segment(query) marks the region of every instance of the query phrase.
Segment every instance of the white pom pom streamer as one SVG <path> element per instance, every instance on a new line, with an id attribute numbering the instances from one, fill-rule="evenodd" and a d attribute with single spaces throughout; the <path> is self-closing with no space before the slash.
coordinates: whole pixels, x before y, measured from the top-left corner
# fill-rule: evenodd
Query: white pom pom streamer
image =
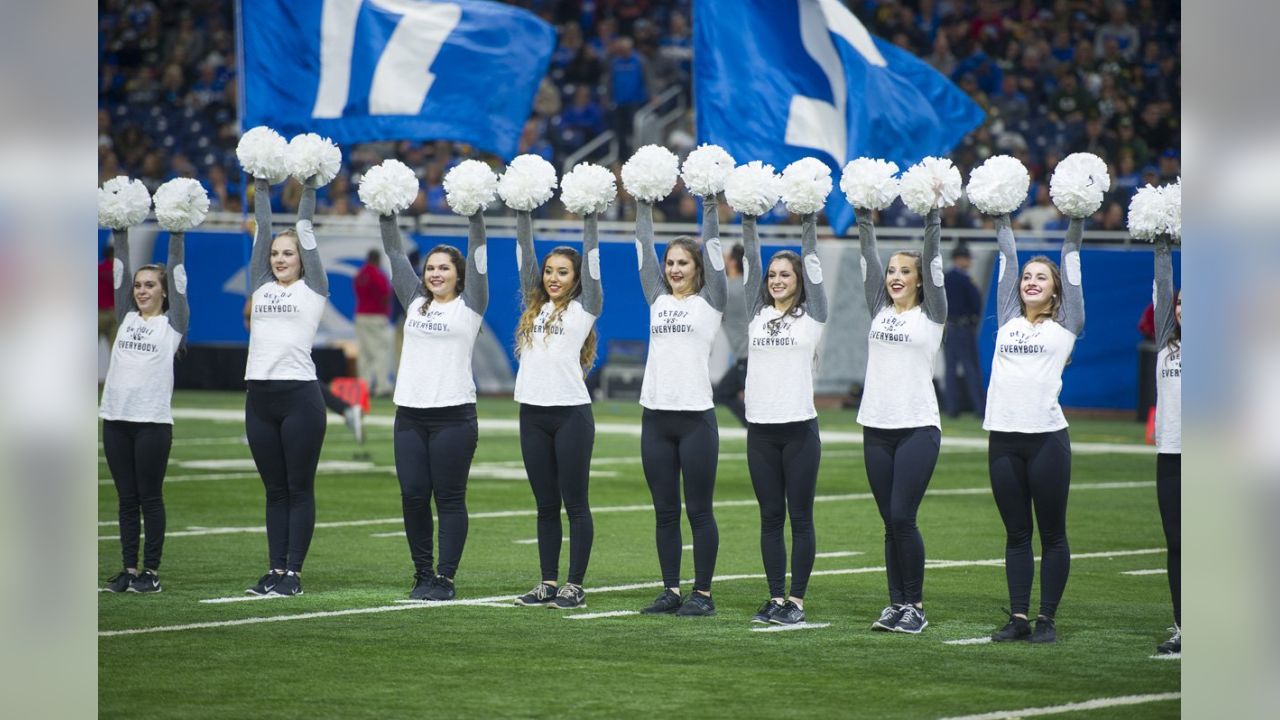
<path id="1" fill-rule="evenodd" d="M 1176 241 L 1180 242 L 1181 236 L 1181 181 L 1180 176 L 1176 183 L 1165 187 L 1166 213 L 1166 232 Z"/>
<path id="2" fill-rule="evenodd" d="M 703 145 L 690 152 L 683 163 L 681 176 L 686 186 L 693 194 L 704 197 L 716 194 L 723 191 L 726 178 L 735 166 L 735 159 L 719 145 Z"/>
<path id="3" fill-rule="evenodd" d="M 361 179 L 358 191 L 359 199 L 366 207 L 380 215 L 393 215 L 407 208 L 417 197 L 419 190 L 418 178 L 406 164 L 394 159 L 388 159 L 368 170 Z"/>
<path id="4" fill-rule="evenodd" d="M 290 174 L 302 183 L 314 177 L 316 187 L 327 185 L 336 175 L 340 169 L 342 156 L 340 150 L 330 139 L 322 137 L 314 133 L 299 134 L 290 140 L 287 147 L 287 160 Z"/>
<path id="5" fill-rule="evenodd" d="M 1130 234 L 1137 239 L 1154 240 L 1157 236 L 1166 233 L 1168 224 L 1168 205 L 1165 189 L 1147 185 L 1136 192 L 1130 203 L 1128 217 L 1128 226 Z"/>
<path id="6" fill-rule="evenodd" d="M 1007 155 L 997 155 L 989 158 L 981 165 L 971 172 L 970 180 L 967 190 L 969 199 L 983 213 L 996 216 L 1009 214 L 1016 210 L 1026 199 L 1030 182 L 1029 173 L 1023 164 L 1017 159 Z"/>
<path id="7" fill-rule="evenodd" d="M 265 126 L 259 126 L 247 131 L 241 138 L 236 149 L 237 157 L 243 169 L 254 178 L 265 179 L 273 185 L 284 181 L 289 175 L 288 142 L 274 130 Z"/>
<path id="8" fill-rule="evenodd" d="M 782 193 L 782 200 L 790 212 L 801 215 L 816 213 L 824 207 L 833 186 L 830 168 L 824 163 L 812 157 L 806 157 L 789 164 L 781 173 Z"/>
<path id="9" fill-rule="evenodd" d="M 925 215 L 931 210 L 951 206 L 957 201 L 961 193 L 962 180 L 958 170 L 948 158 L 927 157 L 904 172 L 899 184 L 901 197 L 909 209 L 918 214 Z"/>
<path id="10" fill-rule="evenodd" d="M 506 204 L 514 210 L 530 211 L 542 205 L 550 199 L 557 184 L 557 175 L 554 167 L 539 155 L 525 154 L 513 159 L 499 181 L 498 192 Z"/>
<path id="11" fill-rule="evenodd" d="M 852 206 L 861 209 L 881 210 L 890 206 L 899 195 L 899 182 L 896 176 L 899 170 L 896 163 L 888 161 L 863 157 L 849 162 L 843 170 L 840 185 L 841 189 Z"/>
<path id="12" fill-rule="evenodd" d="M 201 224 L 206 218 L 210 205 L 207 192 L 197 180 L 186 178 L 176 178 L 165 183 L 159 187 L 154 197 L 155 212 L 158 223 L 163 229 L 173 232 L 181 232 L 189 230 Z"/>
<path id="13" fill-rule="evenodd" d="M 655 202 L 663 199 L 674 189 L 679 173 L 679 159 L 666 148 L 655 145 L 647 145 L 640 148 L 622 167 L 621 176 L 626 190 L 637 199 L 647 202 Z"/>
<path id="14" fill-rule="evenodd" d="M 1053 202 L 1060 211 L 1072 218 L 1085 218 L 1091 216 L 1101 207 L 1104 195 L 1111 185 L 1106 163 L 1102 159 L 1092 153 L 1073 153 L 1064 158 L 1056 167 L 1050 180 L 1050 195 Z"/>
<path id="15" fill-rule="evenodd" d="M 725 192 L 726 200 L 735 211 L 747 215 L 758 216 L 769 212 L 777 203 L 782 193 L 782 181 L 774 172 L 773 166 L 755 160 L 735 168 L 729 175 L 725 183 Z"/>
<path id="16" fill-rule="evenodd" d="M 105 182 L 98 192 L 98 217 L 100 226 L 118 230 L 130 227 L 145 220 L 151 208 L 151 195 L 141 180 L 132 180 L 125 176 L 118 176 Z"/>
<path id="17" fill-rule="evenodd" d="M 571 212 L 580 215 L 597 214 L 606 210 L 616 197 L 616 180 L 613 173 L 607 168 L 589 163 L 582 163 L 577 165 L 563 177 L 561 184 L 562 190 L 561 199 L 566 208 Z"/>
<path id="18" fill-rule="evenodd" d="M 457 214 L 468 217 L 487 208 L 496 198 L 498 186 L 498 177 L 486 163 L 478 160 L 469 159 L 463 161 L 449 171 L 443 179 L 443 186 L 449 206 Z"/>

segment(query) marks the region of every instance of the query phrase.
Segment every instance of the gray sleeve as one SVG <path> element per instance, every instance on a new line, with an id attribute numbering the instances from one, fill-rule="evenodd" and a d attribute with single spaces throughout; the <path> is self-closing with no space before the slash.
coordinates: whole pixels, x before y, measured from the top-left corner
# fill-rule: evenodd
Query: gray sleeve
<path id="1" fill-rule="evenodd" d="M 817 248 L 816 228 L 817 222 L 817 213 L 812 213 L 804 215 L 802 229 L 802 253 L 803 279 L 806 296 L 806 312 L 820 323 L 826 323 L 828 316 L 828 305 Z"/>
<path id="2" fill-rule="evenodd" d="M 723 312 L 727 303 L 727 281 L 725 273 L 724 256 L 720 240 L 718 200 L 715 195 L 701 197 L 703 212 L 702 241 L 703 286 L 699 293 L 715 311 Z"/>
<path id="3" fill-rule="evenodd" d="M 304 273 L 303 280 L 310 288 L 321 296 L 328 297 L 329 293 L 328 279 L 318 249 L 312 223 L 316 201 L 316 189 L 314 185 L 314 177 L 303 183 L 303 194 L 300 202 L 296 229 L 301 249 L 301 260 Z"/>
<path id="4" fill-rule="evenodd" d="M 873 319 L 888 303 L 888 296 L 885 287 L 885 271 L 879 256 L 874 226 L 870 218 L 870 210 L 858 215 L 857 223 L 863 270 L 863 281 L 866 304 L 869 314 Z"/>
<path id="5" fill-rule="evenodd" d="M 516 257 L 522 296 L 527 296 L 535 288 L 541 280 L 538 262 L 534 245 L 531 215 L 529 211 L 516 211 L 517 229 L 517 253 Z"/>
<path id="6" fill-rule="evenodd" d="M 407 309 L 412 302 L 423 290 L 421 280 L 408 258 L 403 245 L 403 240 L 394 215 L 381 215 L 379 221 L 383 248 L 389 259 L 392 284 L 397 297 L 402 306 Z"/>
<path id="7" fill-rule="evenodd" d="M 133 282 L 131 270 L 128 228 L 112 230 L 112 246 L 114 254 L 114 260 L 112 270 L 112 278 L 114 289 L 114 311 L 118 324 L 122 321 L 133 306 L 132 293 Z M 118 276 L 115 271 L 117 263 L 122 269 Z"/>
<path id="8" fill-rule="evenodd" d="M 746 319 L 748 326 L 753 318 L 759 313 L 763 306 L 761 298 L 761 288 L 763 281 L 763 273 L 760 244 L 756 228 L 756 217 L 745 214 L 742 218 L 742 228 L 744 245 L 743 268 L 743 281 L 747 312 Z"/>
<path id="9" fill-rule="evenodd" d="M 169 308 L 167 314 L 170 324 L 176 332 L 184 336 L 188 334 L 190 316 L 187 292 L 187 278 L 184 257 L 185 232 L 171 232 L 169 242 L 167 263 Z"/>
<path id="10" fill-rule="evenodd" d="M 656 251 L 652 214 L 652 204 L 638 199 L 636 214 L 636 236 L 640 281 L 647 304 L 651 305 L 665 292 Z"/>
<path id="11" fill-rule="evenodd" d="M 922 261 L 923 311 L 928 319 L 937 324 L 945 324 L 948 312 L 948 308 L 940 246 L 941 226 L 940 210 L 934 209 L 927 214 Z"/>
<path id="12" fill-rule="evenodd" d="M 263 285 L 272 282 L 274 278 L 270 266 L 270 251 L 272 235 L 272 215 L 270 199 L 270 185 L 267 180 L 254 178 L 254 199 L 255 233 L 249 266 L 250 284 L 249 291 L 251 293 Z"/>
<path id="13" fill-rule="evenodd" d="M 489 299 L 489 293 L 487 273 L 487 238 L 483 211 L 478 211 L 469 218 L 469 231 L 466 261 L 466 281 L 463 295 L 463 299 L 469 309 L 479 315 L 484 315 Z"/>
<path id="14" fill-rule="evenodd" d="M 602 313 L 603 298 L 599 255 L 598 224 L 598 215 L 590 214 L 584 217 L 583 246 L 583 275 L 580 279 L 581 289 L 579 300 L 586 312 L 598 318 Z"/>
<path id="15" fill-rule="evenodd" d="M 1008 214 L 995 217 L 999 255 L 998 262 L 997 305 L 998 322 L 1001 326 L 1020 315 L 1021 309 L 1019 298 L 1019 272 L 1015 238 L 1012 231 Z"/>
<path id="16" fill-rule="evenodd" d="M 1169 235 L 1161 235 L 1156 239 L 1154 254 L 1154 313 L 1157 347 L 1162 348 L 1166 346 L 1176 327 L 1175 300 L 1172 258 L 1172 243 Z"/>
<path id="17" fill-rule="evenodd" d="M 1061 274 L 1063 282 L 1062 313 L 1062 326 L 1078 338 L 1084 329 L 1085 319 L 1080 258 L 1084 219 L 1072 218 L 1063 243 L 1061 261 Z"/>

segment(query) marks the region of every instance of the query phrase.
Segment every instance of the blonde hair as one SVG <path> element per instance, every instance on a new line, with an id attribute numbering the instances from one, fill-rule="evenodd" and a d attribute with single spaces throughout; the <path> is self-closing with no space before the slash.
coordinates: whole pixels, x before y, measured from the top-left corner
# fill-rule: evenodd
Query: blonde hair
<path id="1" fill-rule="evenodd" d="M 523 297 L 524 309 L 519 321 L 516 332 L 516 356 L 520 356 L 522 349 L 532 347 L 534 325 L 543 305 L 552 300 L 540 280 L 526 292 Z M 562 246 L 552 250 L 544 257 L 541 268 L 544 275 L 547 262 L 551 257 L 558 255 L 570 259 L 574 272 L 574 285 L 562 303 L 556 303 L 547 321 L 548 326 L 559 325 L 570 301 L 581 295 L 581 271 L 582 259 L 580 254 L 572 248 Z M 594 323 L 580 351 L 579 362 L 585 376 L 595 362 L 597 353 L 597 334 Z"/>
<path id="2" fill-rule="evenodd" d="M 291 238 L 293 242 L 295 251 L 299 256 L 299 273 L 298 278 L 301 279 L 305 276 L 305 267 L 301 260 L 302 249 L 300 244 L 300 240 L 295 229 L 290 228 L 281 231 L 275 235 L 272 241 L 274 244 L 274 240 L 283 237 Z"/>

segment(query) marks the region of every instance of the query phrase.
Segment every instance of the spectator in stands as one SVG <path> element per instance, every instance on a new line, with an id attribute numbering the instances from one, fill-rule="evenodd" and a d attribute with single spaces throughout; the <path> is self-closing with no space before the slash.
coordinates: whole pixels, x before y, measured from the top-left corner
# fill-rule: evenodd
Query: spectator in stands
<path id="1" fill-rule="evenodd" d="M 572 139 L 568 143 L 568 149 L 576 149 L 605 130 L 604 112 L 600 105 L 592 96 L 592 88 L 584 83 L 575 86 L 572 104 L 561 113 L 562 126 Z"/>
<path id="2" fill-rule="evenodd" d="M 650 95 L 647 83 L 647 64 L 643 57 L 637 52 L 631 39 L 623 37 L 615 40 L 611 46 L 607 66 L 607 85 L 612 129 L 617 133 L 622 157 L 629 157 L 631 153 L 631 136 L 635 114 L 648 100 Z"/>
<path id="3" fill-rule="evenodd" d="M 1083 120 L 1087 111 L 1092 109 L 1094 102 L 1091 96 L 1079 86 L 1079 82 L 1075 73 L 1071 71 L 1065 71 L 1060 74 L 1058 90 L 1049 97 L 1049 117 L 1054 120 L 1063 120 L 1069 122 L 1077 122 Z"/>
<path id="4" fill-rule="evenodd" d="M 381 268 L 381 252 L 375 249 L 369 251 L 365 263 L 357 273 L 353 281 L 356 300 L 355 326 L 358 346 L 358 361 L 359 375 L 367 384 L 372 395 L 388 398 L 392 390 L 389 379 L 392 338 L 389 321 L 391 292 L 391 285 Z"/>
<path id="5" fill-rule="evenodd" d="M 1060 215 L 1052 203 L 1047 182 L 1036 183 L 1035 194 L 1035 203 L 1023 209 L 1017 216 L 1017 228 L 1038 231 L 1043 231 L 1050 222 L 1060 219 Z M 968 271 L 968 260 L 961 269 Z M 954 253 L 951 259 L 956 260 Z"/>
<path id="6" fill-rule="evenodd" d="M 1125 61 L 1132 61 L 1136 56 L 1140 42 L 1140 35 L 1138 29 L 1128 21 L 1126 5 L 1121 0 L 1115 0 L 1109 5 L 1109 21 L 1098 28 L 1095 34 L 1094 42 L 1095 50 L 1101 55 L 1107 42 L 1111 41 L 1115 42 Z"/>

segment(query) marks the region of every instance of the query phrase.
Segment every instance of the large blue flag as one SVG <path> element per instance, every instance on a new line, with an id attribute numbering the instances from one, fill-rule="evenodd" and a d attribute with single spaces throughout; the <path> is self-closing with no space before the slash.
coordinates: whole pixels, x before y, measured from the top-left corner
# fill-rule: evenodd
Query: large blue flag
<path id="1" fill-rule="evenodd" d="M 838 186 L 839 171 L 847 161 L 864 155 L 894 161 L 903 169 L 929 155 L 944 155 L 984 119 L 984 112 L 953 83 L 917 57 L 872 35 L 839 0 L 742 0 L 738 2 L 700 2 L 695 5 L 695 98 L 699 141 L 723 145 L 739 162 L 760 159 L 780 169 L 801 157 L 814 156 L 831 165 L 838 183 L 826 207 L 827 217 L 837 234 L 843 234 L 855 217 Z"/>
<path id="2" fill-rule="evenodd" d="M 240 0 L 243 59 L 243 128 L 266 124 L 287 135 L 313 131 L 342 143 L 378 140 L 443 139 L 466 142 L 509 159 L 515 155 L 520 133 L 556 42 L 553 27 L 526 11 L 499 3 L 476 0 L 429 2 L 422 0 Z"/>

